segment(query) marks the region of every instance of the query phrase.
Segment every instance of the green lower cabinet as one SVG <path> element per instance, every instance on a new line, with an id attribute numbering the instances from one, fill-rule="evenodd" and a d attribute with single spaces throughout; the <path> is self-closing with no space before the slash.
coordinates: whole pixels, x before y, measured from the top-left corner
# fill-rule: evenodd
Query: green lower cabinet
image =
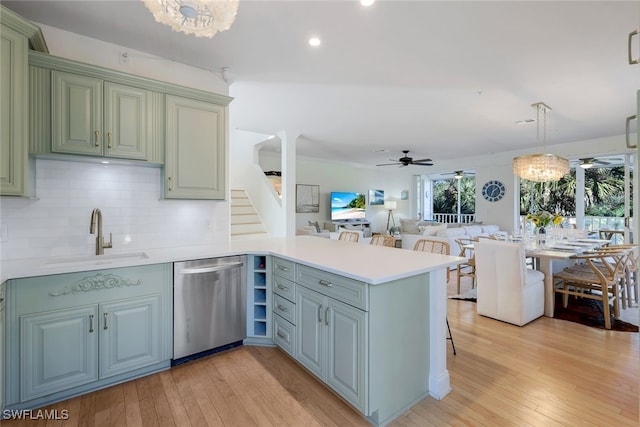
<path id="1" fill-rule="evenodd" d="M 98 342 L 97 322 L 98 316 L 97 305 L 22 316 L 20 320 L 21 339 L 20 350 L 22 357 L 20 365 L 21 381 L 21 400 L 25 401 L 50 394 L 54 392 L 82 385 L 98 380 L 98 360 L 97 356 Z"/>
<path id="2" fill-rule="evenodd" d="M 160 331 L 161 295 L 155 295 L 147 297 L 109 303 L 100 305 L 101 320 L 100 329 L 100 377 L 104 378 L 156 363 L 162 360 Z"/>
<path id="3" fill-rule="evenodd" d="M 112 384 L 169 368 L 172 355 L 172 264 L 153 265 L 34 277 L 9 281 L 7 290 L 6 327 L 6 409 L 32 409 Z"/>
<path id="4" fill-rule="evenodd" d="M 365 411 L 366 392 L 365 387 L 365 376 L 367 372 L 367 312 L 361 310 L 306 288 L 297 286 L 297 318 L 296 322 L 297 334 L 296 359 L 360 411 Z"/>

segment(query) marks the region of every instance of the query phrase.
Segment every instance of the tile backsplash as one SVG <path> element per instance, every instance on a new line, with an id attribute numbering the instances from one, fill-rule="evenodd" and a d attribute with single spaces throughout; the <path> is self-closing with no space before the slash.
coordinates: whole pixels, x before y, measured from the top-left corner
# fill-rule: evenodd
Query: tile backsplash
<path id="1" fill-rule="evenodd" d="M 35 197 L 30 199 L 2 197 L 0 201 L 0 257 L 4 260 L 39 257 L 90 255 L 95 252 L 95 235 L 89 234 L 90 217 L 93 208 L 99 208 L 103 215 L 103 233 L 107 242 L 110 232 L 113 236 L 113 249 L 106 249 L 104 253 L 210 244 L 229 239 L 229 205 L 227 201 L 183 200 L 166 200 L 162 198 L 162 169 L 153 167 L 92 163 L 44 159 L 36 159 Z"/>

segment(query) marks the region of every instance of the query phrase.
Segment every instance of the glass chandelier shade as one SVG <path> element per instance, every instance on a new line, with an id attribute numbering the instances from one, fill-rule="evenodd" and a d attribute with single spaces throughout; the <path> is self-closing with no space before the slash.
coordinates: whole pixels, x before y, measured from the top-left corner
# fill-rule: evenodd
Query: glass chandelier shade
<path id="1" fill-rule="evenodd" d="M 513 160 L 513 172 L 519 177 L 530 181 L 541 182 L 557 181 L 563 178 L 570 171 L 569 160 L 552 154 L 531 154 L 529 155 L 515 157 Z"/>
<path id="2" fill-rule="evenodd" d="M 540 182 L 558 181 L 568 174 L 570 170 L 569 160 L 553 154 L 543 153 L 534 154 L 519 156 L 514 158 L 512 167 L 513 173 L 523 179 L 531 181 Z M 540 124 L 539 115 L 542 110 L 544 114 L 544 122 L 543 126 L 544 132 L 544 147 L 546 150 L 546 112 L 551 109 L 541 101 L 531 105 L 537 109 L 537 140 L 539 143 L 540 137 Z"/>
<path id="3" fill-rule="evenodd" d="M 205 37 L 212 38 L 216 33 L 228 30 L 235 20 L 238 6 L 238 0 L 142 0 L 157 22 L 168 25 L 172 30 L 194 35 L 198 37 Z"/>

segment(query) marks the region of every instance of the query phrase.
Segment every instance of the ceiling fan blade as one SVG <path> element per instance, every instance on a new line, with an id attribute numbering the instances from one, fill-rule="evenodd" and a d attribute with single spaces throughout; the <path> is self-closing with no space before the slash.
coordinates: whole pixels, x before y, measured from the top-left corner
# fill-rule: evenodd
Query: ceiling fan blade
<path id="1" fill-rule="evenodd" d="M 375 166 L 381 166 L 394 165 L 398 165 L 402 163 L 394 162 L 394 163 L 378 164 Z"/>
<path id="2" fill-rule="evenodd" d="M 429 158 L 424 158 L 426 159 L 413 160 L 413 163 L 432 162 L 433 160 Z"/>
<path id="3" fill-rule="evenodd" d="M 608 165 L 611 163 L 600 160 L 595 159 L 591 161 L 593 162 L 591 163 L 596 163 L 602 165 Z"/>
<path id="4" fill-rule="evenodd" d="M 423 162 L 417 162 L 415 161 L 411 163 L 414 165 L 431 166 L 433 166 L 433 163 L 427 162 L 429 163 Z"/>

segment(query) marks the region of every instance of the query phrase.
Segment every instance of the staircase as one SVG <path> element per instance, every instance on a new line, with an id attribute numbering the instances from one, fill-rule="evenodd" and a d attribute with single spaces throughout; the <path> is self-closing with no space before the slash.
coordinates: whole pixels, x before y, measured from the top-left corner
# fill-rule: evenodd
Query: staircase
<path id="1" fill-rule="evenodd" d="M 230 233 L 231 239 L 240 239 L 247 238 L 266 237 L 269 235 L 246 192 L 242 189 L 231 189 Z"/>

